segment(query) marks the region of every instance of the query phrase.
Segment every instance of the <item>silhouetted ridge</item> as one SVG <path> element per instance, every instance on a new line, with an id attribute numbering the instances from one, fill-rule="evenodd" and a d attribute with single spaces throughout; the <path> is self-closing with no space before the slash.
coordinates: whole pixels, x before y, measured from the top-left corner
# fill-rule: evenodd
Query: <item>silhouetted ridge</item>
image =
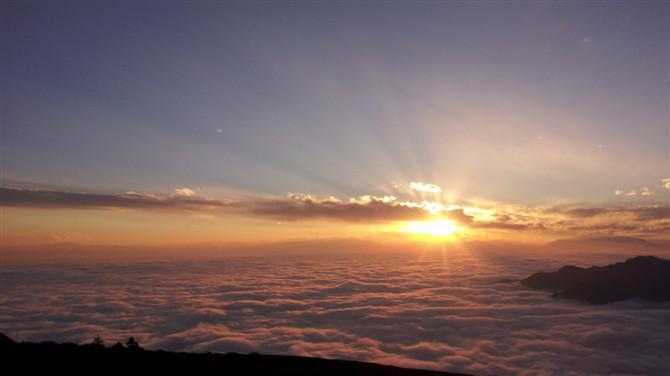
<path id="1" fill-rule="evenodd" d="M 69 344 L 57 344 L 52 342 L 34 343 L 17 343 L 0 333 L 0 362 L 4 375 L 85 375 L 98 374 L 131 375 L 248 375 L 310 375 L 326 376 L 330 375 L 363 376 L 466 376 L 461 374 L 403 368 L 355 361 L 326 359 L 292 356 L 229 353 L 225 354 L 203 353 L 191 353 L 142 350 L 134 339 L 128 341 L 131 346 L 126 347 L 119 343 L 111 347 L 105 347 L 97 338 L 93 343 L 85 345 Z"/>
<path id="2" fill-rule="evenodd" d="M 542 272 L 536 273 L 520 282 L 531 288 L 554 291 L 553 297 L 567 298 L 582 300 L 592 304 L 604 304 L 627 299 L 643 299 L 653 301 L 670 301 L 670 260 L 661 259 L 651 256 L 638 256 L 622 262 L 601 267 L 582 268 L 574 266 L 565 266 L 554 272 Z"/>
<path id="3" fill-rule="evenodd" d="M 1 333 L 0 334 L 0 346 L 6 346 L 15 344 L 15 343 L 12 339 L 5 335 Z"/>

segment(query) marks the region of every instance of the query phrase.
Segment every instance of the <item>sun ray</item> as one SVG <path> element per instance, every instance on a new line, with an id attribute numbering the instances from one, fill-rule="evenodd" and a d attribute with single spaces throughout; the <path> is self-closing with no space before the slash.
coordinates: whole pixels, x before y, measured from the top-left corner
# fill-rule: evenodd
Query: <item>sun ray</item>
<path id="1" fill-rule="evenodd" d="M 435 239 L 446 239 L 455 238 L 457 234 L 464 231 L 462 227 L 457 225 L 451 220 L 443 218 L 438 218 L 427 221 L 413 221 L 405 223 L 402 227 L 402 231 L 407 233 Z"/>

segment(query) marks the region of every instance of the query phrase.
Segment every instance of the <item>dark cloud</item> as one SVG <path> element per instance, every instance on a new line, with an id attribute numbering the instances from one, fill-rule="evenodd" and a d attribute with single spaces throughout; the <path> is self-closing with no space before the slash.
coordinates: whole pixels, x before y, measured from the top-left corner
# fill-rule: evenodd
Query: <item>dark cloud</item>
<path id="1" fill-rule="evenodd" d="M 588 218 L 612 215 L 628 215 L 634 217 L 639 220 L 649 220 L 670 219 L 670 206 L 666 205 L 649 205 L 645 206 L 623 207 L 616 206 L 612 207 L 555 207 L 544 210 L 545 213 L 563 215 L 572 218 Z"/>
<path id="2" fill-rule="evenodd" d="M 106 194 L 58 191 L 52 190 L 36 190 L 0 187 L 0 206 L 57 209 L 110 209 L 114 208 L 129 209 L 191 211 L 221 209 L 228 209 L 235 213 L 289 221 L 295 221 L 315 219 L 326 219 L 356 222 L 384 222 L 427 219 L 435 216 L 428 208 L 419 204 L 398 201 L 394 198 L 386 197 L 365 196 L 347 201 L 343 201 L 334 198 L 318 199 L 308 195 L 294 194 L 279 198 L 256 198 L 243 201 L 217 200 L 184 195 L 157 195 L 130 192 L 119 194 Z M 442 216 L 466 223 L 472 222 L 472 218 L 463 213 L 462 209 L 438 212 Z"/>
<path id="3" fill-rule="evenodd" d="M 433 216 L 427 208 L 419 204 L 395 201 L 395 198 L 385 197 L 365 196 L 347 201 L 342 201 L 334 198 L 318 199 L 308 195 L 294 194 L 279 198 L 254 198 L 243 201 L 217 200 L 181 195 L 156 195 L 141 193 L 103 194 L 46 190 L 36 190 L 0 187 L 0 206 L 11 207 L 45 208 L 58 209 L 106 209 L 117 208 L 126 209 L 190 211 L 220 209 L 228 209 L 235 213 L 291 221 L 315 219 L 329 219 L 356 222 L 383 222 L 427 219 Z M 442 216 L 467 223 L 472 220 L 460 210 L 441 211 Z"/>
<path id="4" fill-rule="evenodd" d="M 248 202 L 241 206 L 254 215 L 289 221 L 295 221 L 311 219 L 333 219 L 354 222 L 389 222 L 396 221 L 429 220 L 437 217 L 446 218 L 465 225 L 482 228 L 513 229 L 524 229 L 526 225 L 500 222 L 476 222 L 473 217 L 465 213 L 463 208 L 436 208 L 430 203 L 419 203 L 397 201 L 394 197 L 382 196 L 384 197 L 364 196 L 347 201 L 343 201 L 335 198 L 319 199 L 306 195 L 294 195 L 282 199 Z"/>
<path id="5" fill-rule="evenodd" d="M 651 206 L 649 207 L 640 207 L 631 210 L 636 215 L 639 220 L 670 220 L 670 206 Z"/>
<path id="6" fill-rule="evenodd" d="M 555 233 L 575 231 L 598 234 L 616 234 L 640 236 L 649 235 L 657 237 L 666 235 L 670 224 L 670 206 L 657 204 L 632 207 L 591 207 L 584 205 L 565 205 L 542 209 L 517 208 L 511 211 L 502 209 L 493 215 L 493 219 L 484 221 L 466 213 L 462 207 L 446 207 L 434 202 L 418 202 L 401 201 L 391 196 L 365 196 L 344 200 L 333 197 L 320 198 L 300 193 L 292 193 L 284 197 L 251 197 L 236 201 L 209 199 L 195 196 L 195 192 L 186 188 L 176 189 L 177 194 L 167 195 L 158 195 L 130 192 L 118 194 L 108 194 L 0 187 L 0 206 L 57 209 L 115 209 L 159 210 L 181 212 L 206 211 L 210 213 L 227 213 L 286 221 L 331 220 L 358 223 L 386 223 L 398 221 L 427 220 L 439 217 L 446 218 L 475 229 L 510 231 L 529 231 Z"/>
<path id="7" fill-rule="evenodd" d="M 521 223 L 499 222 L 477 222 L 470 225 L 470 227 L 476 228 L 489 229 L 512 230 L 524 230 L 529 228 L 529 226 L 525 224 Z"/>
<path id="8" fill-rule="evenodd" d="M 628 206 L 594 207 L 571 205 L 565 205 L 539 210 L 539 214 L 544 215 L 543 222 L 546 230 L 556 233 L 569 232 L 576 234 L 643 236 L 650 236 L 656 238 L 667 238 L 670 227 L 670 206 L 657 203 L 652 203 L 642 206 Z"/>
<path id="9" fill-rule="evenodd" d="M 313 199 L 289 199 L 266 200 L 248 203 L 248 212 L 254 215 L 289 221 L 294 221 L 310 219 L 332 219 L 356 222 L 383 222 L 405 220 L 416 220 L 427 219 L 431 217 L 430 212 L 421 207 L 386 201 L 372 197 L 367 201 L 344 202 L 337 200 L 318 201 Z"/>
<path id="10" fill-rule="evenodd" d="M 62 209 L 109 209 L 113 208 L 130 209 L 179 210 L 193 210 L 219 208 L 230 206 L 229 202 L 177 195 L 166 195 L 162 196 L 131 192 L 119 194 L 103 194 L 41 190 L 35 190 L 8 188 L 0 187 L 0 206 L 11 207 L 45 208 Z"/>
<path id="11" fill-rule="evenodd" d="M 603 208 L 573 208 L 559 213 L 566 215 L 570 217 L 581 218 L 586 218 L 598 216 L 608 214 L 613 211 L 611 209 Z"/>

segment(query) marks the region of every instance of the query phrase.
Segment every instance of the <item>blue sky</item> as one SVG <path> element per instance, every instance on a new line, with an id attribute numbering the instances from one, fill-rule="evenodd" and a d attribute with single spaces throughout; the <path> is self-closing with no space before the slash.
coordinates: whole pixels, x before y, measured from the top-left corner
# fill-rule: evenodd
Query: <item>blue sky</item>
<path id="1" fill-rule="evenodd" d="M 613 199 L 615 189 L 662 191 L 661 180 L 669 175 L 668 104 L 669 5 L 665 2 L 461 3 L 286 3 L 76 2 L 27 2 L 3 3 L 2 68 L 3 81 L 2 162 L 4 178 L 105 192 L 135 190 L 166 193 L 182 185 L 213 193 L 232 189 L 264 194 L 281 194 L 296 191 L 322 195 L 350 196 L 393 192 L 393 186 L 419 180 L 436 184 L 455 197 L 527 202 L 558 199 L 591 201 Z"/>

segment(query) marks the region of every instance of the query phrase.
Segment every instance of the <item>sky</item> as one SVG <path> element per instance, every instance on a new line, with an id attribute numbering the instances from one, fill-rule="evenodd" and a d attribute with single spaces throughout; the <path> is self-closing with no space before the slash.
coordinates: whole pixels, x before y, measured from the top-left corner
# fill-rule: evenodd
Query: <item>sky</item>
<path id="1" fill-rule="evenodd" d="M 498 239 L 544 241 L 577 236 L 633 236 L 651 239 L 670 239 L 670 4 L 666 2 L 282 2 L 157 2 L 11 1 L 0 4 L 1 166 L 0 198 L 3 245 L 69 244 L 145 244 L 277 241 L 298 239 L 418 237 L 425 240 Z"/>

